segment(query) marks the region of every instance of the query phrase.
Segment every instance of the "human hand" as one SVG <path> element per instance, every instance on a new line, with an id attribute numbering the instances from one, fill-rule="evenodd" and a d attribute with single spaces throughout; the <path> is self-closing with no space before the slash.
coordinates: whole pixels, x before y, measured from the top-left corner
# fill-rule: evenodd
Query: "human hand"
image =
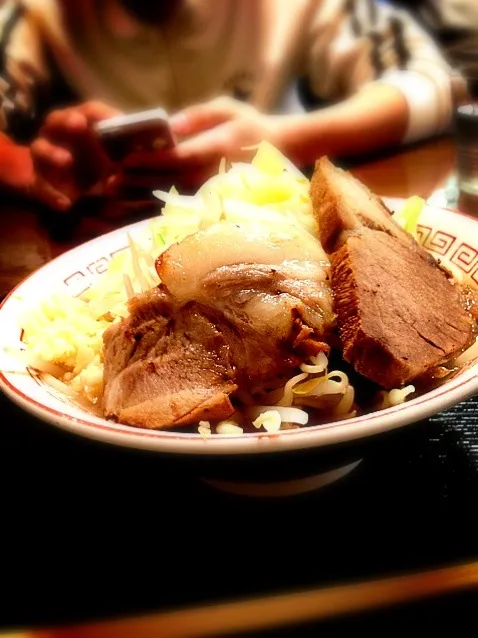
<path id="1" fill-rule="evenodd" d="M 34 170 L 34 176 L 29 195 L 57 211 L 66 211 L 77 201 L 80 196 L 86 193 L 96 184 L 106 179 L 113 172 L 113 165 L 104 152 L 93 130 L 93 126 L 96 122 L 119 114 L 118 110 L 100 102 L 92 101 L 75 106 L 54 111 L 47 116 L 38 136 L 31 145 L 30 149 Z"/>
<path id="2" fill-rule="evenodd" d="M 279 148 L 281 144 L 277 116 L 266 115 L 251 106 L 229 98 L 219 98 L 206 103 L 190 107 L 172 116 L 170 120 L 174 132 L 178 137 L 188 137 L 171 150 L 133 154 L 123 162 L 123 185 L 128 188 L 148 189 L 165 188 L 175 185 L 181 190 L 191 191 L 196 189 L 217 172 L 220 162 L 223 157 L 230 161 L 250 160 L 253 154 L 251 147 L 266 139 Z"/>

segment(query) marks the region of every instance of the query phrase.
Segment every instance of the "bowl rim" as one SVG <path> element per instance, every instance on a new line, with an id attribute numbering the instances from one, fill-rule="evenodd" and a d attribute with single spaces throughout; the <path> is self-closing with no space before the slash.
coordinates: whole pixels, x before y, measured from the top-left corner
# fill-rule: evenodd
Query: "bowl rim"
<path id="1" fill-rule="evenodd" d="M 459 376 L 439 387 L 402 404 L 349 419 L 274 433 L 246 433 L 239 435 L 219 435 L 204 437 L 197 433 L 145 429 L 119 424 L 100 418 L 80 418 L 46 405 L 27 395 L 0 370 L 0 389 L 15 403 L 27 412 L 43 421 L 76 435 L 118 446 L 184 455 L 219 455 L 258 454 L 318 448 L 378 435 L 416 422 L 436 414 L 478 393 L 478 371 L 463 378 Z M 137 229 L 148 224 L 152 218 L 132 223 L 94 238 L 64 252 L 32 272 L 12 289 L 0 304 L 0 313 L 12 297 L 32 278 L 45 269 L 54 267 L 54 263 L 108 238 Z M 428 206 L 433 209 L 463 216 L 478 224 L 478 219 L 460 211 L 433 205 Z M 405 198 L 383 198 L 388 206 L 403 203 Z"/>

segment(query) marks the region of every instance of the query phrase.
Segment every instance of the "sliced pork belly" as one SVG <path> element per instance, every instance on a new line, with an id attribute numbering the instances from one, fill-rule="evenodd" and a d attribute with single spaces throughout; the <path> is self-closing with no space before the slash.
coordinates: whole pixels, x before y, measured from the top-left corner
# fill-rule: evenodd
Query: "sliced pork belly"
<path id="1" fill-rule="evenodd" d="M 222 222 L 188 237 L 168 250 L 158 258 L 156 267 L 161 281 L 180 303 L 193 300 L 216 308 L 242 332 L 264 337 L 274 350 L 281 342 L 290 340 L 299 319 L 304 320 L 322 340 L 334 319 L 331 294 L 328 279 L 329 261 L 316 238 L 289 225 L 272 232 L 263 224 Z"/>
<path id="2" fill-rule="evenodd" d="M 105 362 L 104 375 L 106 386 L 103 399 L 104 416 L 115 418 L 122 423 L 152 428 L 196 422 L 202 419 L 219 419 L 229 417 L 234 411 L 228 395 L 237 388 L 233 380 L 234 374 L 228 345 L 218 328 L 197 304 L 189 304 L 178 309 L 167 292 L 158 288 L 132 299 L 130 316 L 122 323 L 114 325 L 107 330 L 104 337 Z"/>
<path id="3" fill-rule="evenodd" d="M 291 225 L 285 225 L 278 228 L 272 228 L 262 223 L 236 223 L 224 221 L 213 225 L 186 238 L 181 242 L 174 245 L 158 258 L 156 267 L 161 280 L 178 301 L 195 300 L 209 300 L 209 293 L 204 290 L 204 279 L 215 277 L 216 285 L 220 285 L 220 280 L 224 278 L 222 289 L 231 285 L 231 279 L 226 268 L 236 267 L 233 277 L 235 290 L 253 283 L 255 279 L 261 288 L 275 285 L 268 277 L 277 271 L 280 278 L 301 281 L 310 281 L 322 287 L 326 280 L 328 272 L 329 260 L 317 239 L 305 231 L 298 229 Z M 324 285 L 324 312 L 329 312 L 330 295 L 327 285 Z M 240 275 L 237 266 L 245 265 Z M 262 272 L 263 280 L 259 281 L 258 274 Z"/>
<path id="4" fill-rule="evenodd" d="M 234 410 L 231 400 L 236 390 L 258 391 L 274 383 L 279 375 L 288 374 L 311 356 L 329 348 L 326 341 L 335 321 L 329 284 L 329 262 L 317 239 L 290 226 L 272 230 L 257 224 L 220 222 L 170 247 L 157 261 L 157 270 L 162 282 L 161 287 L 131 300 L 129 318 L 110 328 L 104 336 L 105 367 L 104 414 L 130 425 L 154 428 L 197 423 L 199 419 L 216 420 L 230 416 Z"/>
<path id="5" fill-rule="evenodd" d="M 398 387 L 421 376 L 430 369 L 442 364 L 470 345 L 473 335 L 471 318 L 464 307 L 459 289 L 451 285 L 441 269 L 432 266 L 417 253 L 385 232 L 370 231 L 350 237 L 333 257 L 332 276 L 344 358 L 360 373 L 386 388 Z"/>
<path id="6" fill-rule="evenodd" d="M 411 235 L 394 222 L 390 212 L 381 199 L 370 191 L 364 184 L 347 172 L 333 165 L 327 157 L 322 157 L 317 161 L 311 182 L 310 193 L 313 209 L 319 223 L 319 234 L 321 243 L 328 254 L 332 253 L 343 245 L 349 235 L 364 228 L 383 231 L 410 245 L 415 245 L 415 240 Z"/>
<path id="7" fill-rule="evenodd" d="M 414 380 L 433 368 L 447 362 L 468 347 L 474 339 L 474 321 L 465 303 L 461 289 L 452 283 L 430 254 L 419 246 L 411 235 L 396 225 L 385 206 L 356 179 L 323 159 L 318 162 L 311 184 L 311 195 L 322 238 L 331 258 L 331 283 L 334 295 L 334 304 L 344 357 L 358 372 L 386 388 L 398 387 Z"/>

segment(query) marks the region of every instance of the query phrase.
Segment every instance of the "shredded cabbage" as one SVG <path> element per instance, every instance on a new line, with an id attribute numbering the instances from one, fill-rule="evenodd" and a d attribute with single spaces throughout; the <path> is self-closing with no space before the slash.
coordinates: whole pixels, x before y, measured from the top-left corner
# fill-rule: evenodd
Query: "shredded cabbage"
<path id="1" fill-rule="evenodd" d="M 220 220 L 239 221 L 254 219 L 259 222 L 279 224 L 298 224 L 309 232 L 316 234 L 318 230 L 317 223 L 313 215 L 309 194 L 309 181 L 287 158 L 268 142 L 262 142 L 258 147 L 256 154 L 251 163 L 235 163 L 225 172 L 221 171 L 206 182 L 195 195 L 189 196 L 178 195 L 174 188 L 169 192 L 157 191 L 153 192 L 157 198 L 165 202 L 162 215 L 153 224 L 153 232 L 161 232 L 167 243 L 178 241 L 184 236 L 213 224 Z"/>
<path id="2" fill-rule="evenodd" d="M 421 198 L 417 196 L 412 196 L 406 200 L 404 207 L 401 210 L 394 213 L 393 218 L 399 225 L 411 234 L 417 240 L 417 226 L 420 215 L 426 202 Z"/>

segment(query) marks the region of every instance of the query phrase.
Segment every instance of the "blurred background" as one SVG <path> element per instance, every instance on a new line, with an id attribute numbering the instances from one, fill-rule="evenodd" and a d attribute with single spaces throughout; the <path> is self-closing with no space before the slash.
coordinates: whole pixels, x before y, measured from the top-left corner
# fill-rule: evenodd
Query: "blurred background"
<path id="1" fill-rule="evenodd" d="M 249 160 L 252 146 L 267 138 L 309 176 L 316 158 L 325 153 L 360 178 L 379 195 L 405 197 L 416 194 L 433 203 L 478 216 L 478 2 L 474 0 L 387 2 L 376 0 L 24 0 L 0 2 L 0 216 L 0 290 L 2 298 L 33 270 L 86 240 L 158 212 L 159 204 L 151 195 L 153 188 L 191 193 L 218 170 L 220 161 Z M 458 637 L 469 633 L 476 611 L 478 512 L 478 402 L 476 397 L 425 421 L 354 447 L 354 459 L 364 459 L 350 475 L 321 490 L 285 499 L 254 499 L 222 493 L 197 478 L 214 470 L 192 461 L 110 447 L 70 436 L 27 415 L 1 395 L 0 468 L 2 502 L 0 629 L 30 638 L 59 638 L 107 635 L 105 629 L 50 631 L 51 627 L 156 613 L 162 618 L 171 611 L 207 606 L 212 619 L 225 603 L 314 590 L 318 613 L 292 626 L 273 622 L 259 631 L 253 618 L 262 608 L 244 607 L 241 614 L 252 619 L 247 635 L 333 636 L 345 631 L 376 633 L 450 630 Z M 167 149 L 155 147 L 157 129 L 138 147 L 136 138 L 120 158 L 111 158 L 94 125 L 111 117 L 158 107 L 165 108 L 176 145 Z M 382 606 L 379 589 L 365 595 L 363 607 L 348 604 L 361 590 L 344 591 L 345 601 L 333 603 L 323 595 L 326 588 L 426 572 L 413 596 L 403 594 L 417 584 L 406 580 L 395 598 Z M 169 633 L 152 619 L 150 625 L 126 625 L 128 635 L 239 635 L 195 626 Z M 431 571 L 467 564 L 463 572 L 438 576 Z M 437 580 L 444 585 L 429 598 Z M 116 625 L 110 635 L 123 636 Z"/>

